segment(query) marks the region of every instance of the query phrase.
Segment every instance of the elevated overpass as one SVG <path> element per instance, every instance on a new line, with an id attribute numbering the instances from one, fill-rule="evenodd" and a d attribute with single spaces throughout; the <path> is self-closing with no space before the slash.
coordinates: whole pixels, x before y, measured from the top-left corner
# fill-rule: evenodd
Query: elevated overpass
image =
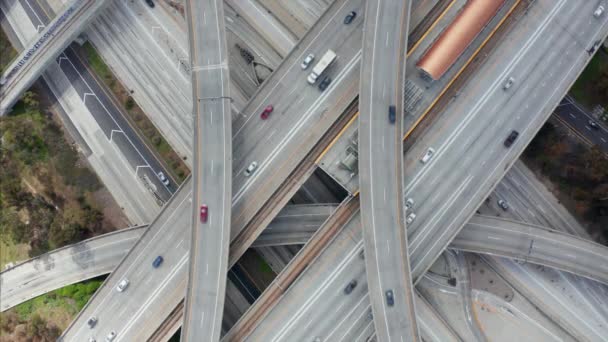
<path id="1" fill-rule="evenodd" d="M 192 82 L 194 121 L 194 167 L 193 171 L 192 212 L 188 283 L 186 297 L 184 324 L 181 334 L 184 341 L 217 341 L 220 336 L 223 315 L 231 224 L 232 164 L 232 123 L 230 93 L 230 82 L 223 5 L 222 0 L 207 0 L 203 1 L 186 1 L 186 15 L 188 26 Z"/>
<path id="2" fill-rule="evenodd" d="M 92 21 L 96 15 L 108 2 L 107 0 L 73 0 L 66 5 L 63 11 L 56 16 L 39 34 L 37 38 L 31 41 L 9 66 L 0 78 L 0 115 L 4 115 L 8 112 L 21 96 L 40 76 L 55 59 L 86 27 Z M 8 0 L 14 4 L 8 4 L 9 10 L 18 0 Z"/>
<path id="3" fill-rule="evenodd" d="M 360 223 L 357 214 L 339 234 L 346 234 L 342 239 L 337 238 L 321 252 L 327 257 L 320 256 L 294 281 L 279 285 L 284 289 L 278 297 L 273 299 L 272 305 L 265 301 L 265 293 L 252 306 L 241 320 L 229 331 L 224 340 L 229 340 L 237 336 L 242 339 L 255 340 L 262 337 L 283 340 L 295 336 L 318 336 L 323 339 L 345 336 L 366 326 L 369 321 L 361 321 L 357 316 L 371 309 L 367 288 L 367 281 L 364 275 L 364 262 L 361 257 L 363 248 Z M 474 216 L 448 248 L 477 252 L 497 256 L 503 256 L 541 265 L 550 265 L 564 271 L 589 275 L 588 264 L 594 264 L 592 278 L 604 283 L 608 281 L 605 262 L 608 257 L 608 248 L 567 234 L 536 226 L 504 219 L 481 216 Z M 358 284 L 356 290 L 346 297 L 340 290 L 346 286 L 352 277 L 356 277 Z M 429 332 L 418 316 L 422 336 L 426 339 Z M 573 266 L 571 257 L 565 254 L 578 253 L 577 265 Z M 304 254 L 300 252 L 291 263 L 295 265 Z M 471 243 L 467 239 L 473 235 L 479 240 Z M 323 322 L 340 322 L 331 326 Z M 420 304 L 416 301 L 417 311 Z M 599 260 L 595 264 L 591 260 Z M 241 321 L 248 320 L 247 324 Z"/>
<path id="4" fill-rule="evenodd" d="M 403 122 L 405 97 L 404 92 L 405 83 L 407 39 L 411 1 L 367 1 L 359 87 L 359 167 L 361 207 L 361 222 L 363 229 L 366 271 L 377 337 L 381 341 L 419 341 L 411 278 L 403 197 Z"/>
<path id="5" fill-rule="evenodd" d="M 336 120 L 350 105 L 357 92 L 350 86 L 358 74 L 357 63 L 359 49 L 353 48 L 361 38 L 360 24 L 347 26 L 334 18 L 343 18 L 352 8 L 359 9 L 362 0 L 340 0 L 335 2 L 320 19 L 320 23 L 303 38 L 280 66 L 259 90 L 243 111 L 240 119 L 233 123 L 233 181 L 231 249 L 228 264 L 235 262 L 252 243 L 280 209 L 314 169 L 312 160 L 307 167 L 298 167 Z M 65 338 L 78 338 L 76 334 L 85 334 L 86 319 L 93 313 L 109 324 L 98 326 L 102 336 L 114 328 L 122 338 L 146 339 L 148 335 L 181 300 L 181 295 L 175 290 L 181 286 L 181 271 L 187 261 L 187 255 L 169 245 L 166 235 L 173 235 L 184 222 L 179 212 L 191 213 L 192 206 L 183 199 L 190 196 L 191 180 L 187 180 L 178 191 L 143 237 L 144 242 L 138 243 L 80 314 L 64 333 Z M 299 64 L 310 51 L 320 54 L 328 46 L 334 46 L 341 57 L 340 62 L 333 67 L 334 83 L 323 93 L 305 83 Z M 142 288 L 134 291 L 142 298 L 129 298 L 128 305 L 112 293 L 112 289 L 122 278 L 135 276 L 138 283 L 143 281 Z M 142 261 L 163 253 L 181 253 L 173 259 L 165 259 L 165 265 L 170 272 L 158 272 L 147 275 L 137 271 L 148 265 Z M 258 115 L 267 104 L 274 104 L 274 114 L 262 126 Z M 250 177 L 245 176 L 243 170 L 253 161 L 257 161 L 259 169 Z M 271 197 L 278 202 L 262 212 L 259 211 Z M 282 186 L 286 187 L 278 200 L 275 191 Z M 299 174 L 290 180 L 290 175 L 297 167 Z M 112 310 L 112 306 L 120 306 L 122 310 Z M 163 310 L 156 310 L 156 305 L 162 306 Z M 171 226 L 164 220 L 173 220 Z"/>
<path id="6" fill-rule="evenodd" d="M 608 248 L 589 241 L 542 227 L 506 219 L 475 215 L 454 240 L 449 248 L 512 258 L 526 262 L 552 267 L 608 284 L 607 270 L 608 260 Z M 25 301 L 64 286 L 109 273 L 120 261 L 143 232 L 146 226 L 140 226 L 107 234 L 53 251 L 47 254 L 26 261 L 0 274 L 0 282 L 8 291 L 2 291 L 2 312 Z M 304 243 L 310 239 L 309 228 L 326 216 L 336 207 L 319 205 L 287 206 L 258 239 L 265 240 L 268 233 L 276 242 L 292 240 L 286 237 L 295 232 L 299 237 L 298 243 Z M 227 305 L 231 302 L 240 302 L 233 297 L 240 295 L 229 280 L 227 287 Z M 254 304 L 254 311 L 259 311 L 264 301 Z M 419 304 L 416 300 L 417 310 L 425 310 Z M 227 307 L 227 311 L 233 311 L 237 308 Z M 273 232 L 277 227 L 282 233 Z M 181 320 L 173 324 L 181 325 Z M 283 288 L 289 287 L 286 283 Z"/>
<path id="7" fill-rule="evenodd" d="M 0 282 L 4 287 L 0 294 L 0 311 L 5 311 L 23 302 L 62 287 L 106 274 L 111 273 L 143 234 L 147 226 L 144 225 L 120 230 L 79 242 L 22 262 L 7 270 L 0 272 Z M 253 246 L 273 246 L 305 243 L 335 209 L 336 205 L 290 205 L 283 209 L 279 214 L 269 225 L 255 242 Z M 188 233 L 184 229 L 183 238 L 187 237 Z M 186 242 L 182 242 L 177 247 L 182 247 Z"/>

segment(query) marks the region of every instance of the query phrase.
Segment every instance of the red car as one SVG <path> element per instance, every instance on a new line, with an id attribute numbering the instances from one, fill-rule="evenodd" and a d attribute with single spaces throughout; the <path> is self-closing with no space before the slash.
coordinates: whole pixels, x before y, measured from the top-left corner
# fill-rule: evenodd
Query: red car
<path id="1" fill-rule="evenodd" d="M 267 119 L 270 114 L 271 113 L 272 113 L 274 109 L 272 105 L 268 105 L 261 114 L 260 116 L 263 120 Z"/>
<path id="2" fill-rule="evenodd" d="M 206 223 L 208 218 L 208 208 L 206 204 L 202 204 L 200 208 L 200 219 L 201 223 Z"/>

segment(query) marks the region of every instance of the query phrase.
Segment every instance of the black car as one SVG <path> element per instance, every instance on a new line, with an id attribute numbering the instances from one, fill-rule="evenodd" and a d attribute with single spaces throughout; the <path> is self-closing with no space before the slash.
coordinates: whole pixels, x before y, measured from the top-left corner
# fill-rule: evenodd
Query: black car
<path id="1" fill-rule="evenodd" d="M 154 8 L 155 6 L 154 2 L 152 1 L 154 0 L 145 0 L 145 1 L 149 7 Z"/>
<path id="2" fill-rule="evenodd" d="M 594 129 L 598 129 L 599 128 L 598 124 L 594 121 L 593 120 L 589 120 L 588 123 L 590 127 Z"/>
<path id="3" fill-rule="evenodd" d="M 393 105 L 391 105 L 390 104 L 388 113 L 389 121 L 392 124 L 394 124 L 396 119 L 396 107 Z"/>
<path id="4" fill-rule="evenodd" d="M 517 138 L 519 134 L 517 131 L 513 130 L 504 142 L 504 146 L 506 147 L 510 147 Z"/>
<path id="5" fill-rule="evenodd" d="M 153 262 L 153 266 L 154 268 L 158 268 L 162 263 L 163 261 L 164 260 L 162 256 L 157 256 L 155 260 Z"/>
<path id="6" fill-rule="evenodd" d="M 394 297 L 393 292 L 392 290 L 388 290 L 385 292 L 387 304 L 389 306 L 393 306 L 394 304 Z"/>
<path id="7" fill-rule="evenodd" d="M 328 87 L 332 80 L 330 77 L 325 77 L 322 81 L 318 86 L 318 88 L 322 91 L 323 91 Z"/>
<path id="8" fill-rule="evenodd" d="M 353 280 L 345 287 L 344 292 L 347 295 L 351 293 L 353 289 L 357 286 L 357 281 L 355 280 Z"/>
<path id="9" fill-rule="evenodd" d="M 355 11 L 351 11 L 345 18 L 344 20 L 344 24 L 350 24 L 355 18 L 357 14 Z"/>
<path id="10" fill-rule="evenodd" d="M 97 318 L 93 316 L 94 317 L 92 317 L 87 321 L 88 327 L 92 329 L 97 323 Z"/>

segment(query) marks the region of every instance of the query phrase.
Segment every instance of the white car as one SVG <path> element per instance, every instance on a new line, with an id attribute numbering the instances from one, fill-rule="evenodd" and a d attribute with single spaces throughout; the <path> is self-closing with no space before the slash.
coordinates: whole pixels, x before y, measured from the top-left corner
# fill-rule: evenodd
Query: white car
<path id="1" fill-rule="evenodd" d="M 258 164 L 255 160 L 254 162 L 252 162 L 244 172 L 245 176 L 249 177 L 257 168 Z"/>
<path id="2" fill-rule="evenodd" d="M 158 173 L 158 177 L 165 186 L 169 186 L 169 181 L 166 177 L 162 171 Z"/>
<path id="3" fill-rule="evenodd" d="M 315 55 L 311 53 L 306 57 L 305 58 L 301 64 L 301 68 L 304 70 L 306 70 L 314 59 L 315 57 Z"/>
<path id="4" fill-rule="evenodd" d="M 405 203 L 405 207 L 407 211 L 408 210 L 411 209 L 414 203 L 414 200 L 412 198 L 408 198 Z"/>
<path id="5" fill-rule="evenodd" d="M 509 77 L 504 84 L 503 87 L 504 90 L 507 90 L 511 87 L 515 80 L 513 77 Z"/>
<path id="6" fill-rule="evenodd" d="M 107 335 L 106 340 L 108 342 L 110 342 L 114 340 L 116 336 L 116 332 L 114 331 L 112 331 Z"/>
<path id="7" fill-rule="evenodd" d="M 129 280 L 127 279 L 122 279 L 118 285 L 117 284 L 116 290 L 119 292 L 123 292 L 129 285 Z"/>
<path id="8" fill-rule="evenodd" d="M 426 164 L 433 156 L 435 152 L 436 151 L 432 148 L 429 148 L 428 150 L 422 158 L 421 161 L 424 164 Z"/>
<path id="9" fill-rule="evenodd" d="M 594 17 L 598 18 L 602 15 L 604 11 L 604 7 L 601 5 L 597 7 L 593 14 L 594 16 Z"/>
<path id="10" fill-rule="evenodd" d="M 406 219 L 406 223 L 409 224 L 410 224 L 415 220 L 416 216 L 414 213 L 412 213 L 408 215 Z"/>

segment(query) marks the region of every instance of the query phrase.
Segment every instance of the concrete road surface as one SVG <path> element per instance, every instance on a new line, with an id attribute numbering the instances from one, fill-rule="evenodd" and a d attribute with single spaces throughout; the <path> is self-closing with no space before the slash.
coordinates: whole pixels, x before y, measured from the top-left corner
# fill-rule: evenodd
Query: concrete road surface
<path id="1" fill-rule="evenodd" d="M 376 333 L 380 341 L 415 341 L 419 339 L 411 280 L 406 227 L 403 204 L 403 142 L 403 125 L 405 67 L 410 1 L 367 1 L 362 52 L 359 105 L 359 163 L 361 198 L 361 217 L 366 259 L 366 272 L 370 289 L 369 293 L 372 304 Z M 393 117 L 389 119 L 389 105 L 393 111 Z"/>
<path id="2" fill-rule="evenodd" d="M 230 83 L 224 21 L 223 5 L 221 0 L 206 0 L 204 1 L 186 1 L 186 10 L 190 46 L 192 75 L 194 120 L 194 146 L 193 197 L 188 285 L 186 295 L 184 322 L 181 336 L 184 341 L 217 341 L 220 337 L 225 295 L 226 276 L 228 269 L 228 255 L 230 236 L 232 182 L 232 127 L 230 99 Z"/>

